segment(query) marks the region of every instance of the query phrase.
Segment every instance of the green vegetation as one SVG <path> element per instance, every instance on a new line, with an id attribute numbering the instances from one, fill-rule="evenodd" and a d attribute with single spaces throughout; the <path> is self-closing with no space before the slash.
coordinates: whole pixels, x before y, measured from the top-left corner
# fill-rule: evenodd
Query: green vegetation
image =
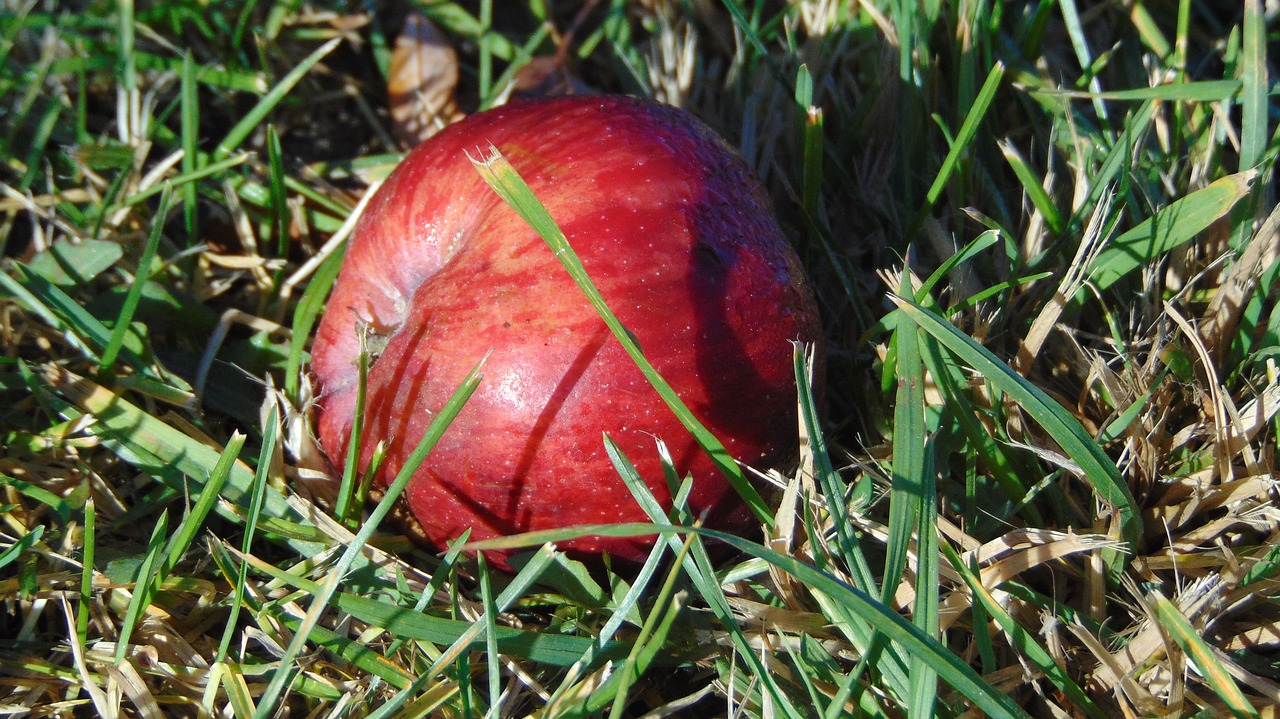
<path id="1" fill-rule="evenodd" d="M 4 3 L 0 20 L 0 707 L 29 716 L 357 716 L 965 716 L 1254 716 L 1280 704 L 1280 467 L 1280 224 L 1275 185 L 1279 19 L 1273 3 L 1167 0 L 676 1 L 331 3 L 164 2 Z M 653 524 L 577 528 L 486 543 L 527 549 L 515 577 L 493 572 L 460 542 L 441 555 L 414 546 L 387 517 L 406 476 L 380 495 L 365 493 L 352 463 L 334 516 L 332 472 L 309 437 L 306 349 L 362 196 L 403 154 L 386 94 L 397 35 L 410 9 L 430 19 L 459 54 L 457 104 L 468 113 L 502 102 L 539 62 L 591 90 L 645 95 L 683 106 L 719 130 L 758 171 L 813 278 L 827 330 L 826 380 L 801 389 L 798 464 L 759 476 L 728 461 L 717 440 L 687 418 L 761 516 L 762 536 L 742 539 L 700 528 L 682 505 L 664 512 L 616 445 L 606 449 Z M 547 544 L 599 532 L 660 535 L 650 562 L 625 574 L 587 570 Z M 515 174 L 496 157 L 477 169 L 553 243 L 564 239 Z M 809 356 L 796 351 L 796 376 L 810 376 Z M 689 488 L 672 469 L 673 497 Z"/>

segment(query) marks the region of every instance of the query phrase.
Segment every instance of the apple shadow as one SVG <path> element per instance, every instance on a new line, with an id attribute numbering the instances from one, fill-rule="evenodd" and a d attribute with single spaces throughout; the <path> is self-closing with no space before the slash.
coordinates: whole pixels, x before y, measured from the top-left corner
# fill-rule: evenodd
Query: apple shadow
<path id="1" fill-rule="evenodd" d="M 822 333 L 815 316 L 806 316 L 803 280 L 797 264 L 788 260 L 789 246 L 745 161 L 735 157 L 733 162 L 714 166 L 689 219 L 693 236 L 699 238 L 689 256 L 688 290 L 694 299 L 696 331 L 695 360 L 706 397 L 705 404 L 690 408 L 702 421 L 716 428 L 718 437 L 736 459 L 764 469 L 779 462 L 798 447 L 795 391 L 790 340 L 819 340 Z M 710 523 L 738 519 L 731 492 L 711 511 Z M 740 455 L 757 447 L 761 452 L 752 456 Z"/>
<path id="2" fill-rule="evenodd" d="M 516 483 L 507 499 L 504 516 L 514 517 L 515 526 L 527 526 L 534 509 L 527 502 L 521 509 L 520 500 L 528 473 L 552 424 L 564 408 L 566 403 L 601 349 L 611 337 L 608 327 L 601 323 L 599 327 L 574 358 L 556 385 L 534 424 L 520 454 L 513 476 Z"/>

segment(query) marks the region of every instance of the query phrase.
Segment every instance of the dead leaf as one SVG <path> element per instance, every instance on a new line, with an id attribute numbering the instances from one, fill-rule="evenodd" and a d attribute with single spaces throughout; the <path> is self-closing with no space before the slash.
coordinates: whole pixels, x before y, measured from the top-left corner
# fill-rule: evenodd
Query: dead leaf
<path id="1" fill-rule="evenodd" d="M 442 33 L 423 15 L 414 12 L 407 17 L 403 29 L 397 38 L 390 60 L 387 88 L 395 134 L 400 141 L 408 146 L 415 145 L 466 115 L 457 106 L 455 92 L 459 77 L 457 54 Z"/>
<path id="2" fill-rule="evenodd" d="M 596 91 L 570 69 L 561 54 L 534 57 L 514 74 L 511 91 L 512 97 L 527 98 L 555 97 L 569 95 L 592 94 Z"/>

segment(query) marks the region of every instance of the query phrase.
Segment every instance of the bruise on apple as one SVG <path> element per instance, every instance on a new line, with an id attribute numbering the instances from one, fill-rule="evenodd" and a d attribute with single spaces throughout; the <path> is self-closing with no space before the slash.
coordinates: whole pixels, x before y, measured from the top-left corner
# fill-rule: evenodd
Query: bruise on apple
<path id="1" fill-rule="evenodd" d="M 781 233 L 759 186 L 740 157 L 699 121 L 677 109 L 629 98 L 591 96 L 513 103 L 450 126 L 412 151 L 373 198 L 357 227 L 314 343 L 312 365 L 321 390 L 317 423 L 322 445 L 336 466 L 342 465 L 353 420 L 360 325 L 387 335 L 386 346 L 369 371 L 363 453 L 385 438 L 388 450 L 379 483 L 394 476 L 462 377 L 491 348 L 480 387 L 410 482 L 404 497 L 428 539 L 438 547 L 470 528 L 475 539 L 564 526 L 646 520 L 604 452 L 603 434 L 617 440 L 660 501 L 671 502 L 654 441 L 666 442 L 680 472 L 695 477 L 689 504 L 715 527 L 751 532 L 752 516 L 614 339 L 543 241 L 485 184 L 468 159 L 493 143 L 513 163 L 561 227 L 607 302 L 636 337 L 646 355 L 692 410 L 739 460 L 758 467 L 783 461 L 796 443 L 796 407 L 791 341 L 819 341 L 821 333 L 815 305 L 797 258 Z M 642 560 L 654 539 L 585 537 L 564 547 L 576 554 Z"/>

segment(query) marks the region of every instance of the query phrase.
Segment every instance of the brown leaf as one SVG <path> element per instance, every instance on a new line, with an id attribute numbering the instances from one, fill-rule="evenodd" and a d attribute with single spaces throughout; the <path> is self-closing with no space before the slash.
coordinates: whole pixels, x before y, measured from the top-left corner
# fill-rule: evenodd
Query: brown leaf
<path id="1" fill-rule="evenodd" d="M 513 97 L 528 98 L 555 97 L 564 95 L 595 94 L 595 90 L 575 74 L 567 65 L 563 57 L 558 53 L 554 55 L 534 57 L 514 74 L 511 93 Z"/>
<path id="2" fill-rule="evenodd" d="M 414 13 L 407 16 L 403 30 L 397 38 L 390 62 L 387 87 L 395 134 L 404 145 L 411 146 L 423 141 L 443 128 L 465 116 L 458 108 L 454 95 L 458 80 L 458 60 L 456 52 L 443 35 L 424 15 Z"/>

